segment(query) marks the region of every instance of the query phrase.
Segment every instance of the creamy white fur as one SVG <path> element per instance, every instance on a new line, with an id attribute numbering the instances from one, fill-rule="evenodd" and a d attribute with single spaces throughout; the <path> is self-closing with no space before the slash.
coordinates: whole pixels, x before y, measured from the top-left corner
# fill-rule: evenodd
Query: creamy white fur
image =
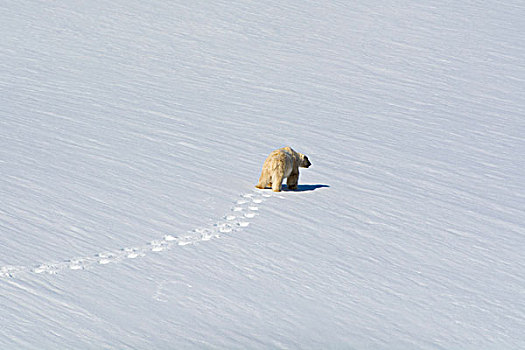
<path id="1" fill-rule="evenodd" d="M 297 188 L 299 173 L 299 167 L 308 168 L 311 164 L 307 157 L 305 155 L 295 151 L 289 147 L 284 147 L 270 153 L 264 163 L 259 181 L 256 187 L 262 189 L 271 186 L 273 191 L 277 192 L 281 191 L 283 178 L 287 178 L 287 188 L 293 190 Z"/>

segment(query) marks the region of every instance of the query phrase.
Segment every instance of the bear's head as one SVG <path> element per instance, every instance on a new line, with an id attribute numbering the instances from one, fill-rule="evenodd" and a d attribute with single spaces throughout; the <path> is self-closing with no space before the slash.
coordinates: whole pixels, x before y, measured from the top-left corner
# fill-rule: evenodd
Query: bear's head
<path id="1" fill-rule="evenodd" d="M 302 154 L 300 154 L 300 158 L 299 167 L 308 168 L 311 166 L 311 163 L 306 155 Z"/>

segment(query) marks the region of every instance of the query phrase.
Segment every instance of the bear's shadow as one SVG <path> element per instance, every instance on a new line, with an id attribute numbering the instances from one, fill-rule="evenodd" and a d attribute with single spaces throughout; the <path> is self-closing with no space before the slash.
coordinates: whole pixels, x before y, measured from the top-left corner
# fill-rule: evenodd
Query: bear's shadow
<path id="1" fill-rule="evenodd" d="M 299 184 L 297 187 L 297 189 L 293 190 L 288 189 L 286 184 L 283 184 L 282 189 L 283 191 L 298 192 L 302 192 L 311 191 L 315 190 L 319 188 L 325 188 L 330 187 L 329 185 L 321 184 Z"/>

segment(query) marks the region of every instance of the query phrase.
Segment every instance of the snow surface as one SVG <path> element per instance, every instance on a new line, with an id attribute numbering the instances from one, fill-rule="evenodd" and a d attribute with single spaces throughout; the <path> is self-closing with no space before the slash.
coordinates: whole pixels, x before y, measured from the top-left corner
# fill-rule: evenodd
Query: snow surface
<path id="1" fill-rule="evenodd" d="M 0 349 L 138 349 L 222 348 L 235 349 L 295 348 L 314 349 L 525 349 L 525 139 L 525 46 L 523 42 L 525 7 L 522 1 L 304 1 L 145 1 L 127 0 L 78 2 L 22 0 L 0 3 Z M 301 172 L 299 192 L 254 190 L 262 163 L 271 150 L 288 145 L 308 155 L 314 166 Z"/>

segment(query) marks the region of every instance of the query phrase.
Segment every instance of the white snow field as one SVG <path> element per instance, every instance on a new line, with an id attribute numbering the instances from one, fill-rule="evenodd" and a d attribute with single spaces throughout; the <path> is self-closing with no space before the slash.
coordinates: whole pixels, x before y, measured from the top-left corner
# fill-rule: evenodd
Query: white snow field
<path id="1" fill-rule="evenodd" d="M 189 1 L 177 0 L 51 1 L 21 0 L 0 3 L 0 349 L 525 349 L 525 3 L 521 1 L 328 1 L 290 0 Z M 272 150 L 288 145 L 310 157 L 313 167 L 301 170 L 299 191 L 276 192 L 254 189 L 263 161 Z"/>

